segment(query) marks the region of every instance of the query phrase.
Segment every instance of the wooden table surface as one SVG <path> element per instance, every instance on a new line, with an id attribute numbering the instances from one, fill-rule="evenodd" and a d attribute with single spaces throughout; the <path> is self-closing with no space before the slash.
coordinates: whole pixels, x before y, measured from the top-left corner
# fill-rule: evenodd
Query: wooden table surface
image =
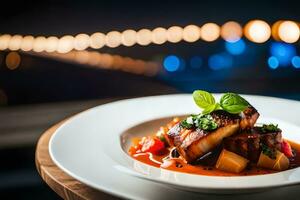
<path id="1" fill-rule="evenodd" d="M 65 173 L 54 164 L 49 155 L 48 146 L 50 138 L 56 130 L 63 122 L 59 122 L 61 123 L 55 125 L 46 131 L 40 138 L 37 145 L 36 150 L 35 160 L 37 169 L 39 173 L 42 178 L 49 186 L 51 188 L 60 196 L 64 199 L 72 200 L 85 199 L 106 199 L 110 200 L 115 199 L 119 199 L 117 198 L 89 187 L 71 177 Z"/>

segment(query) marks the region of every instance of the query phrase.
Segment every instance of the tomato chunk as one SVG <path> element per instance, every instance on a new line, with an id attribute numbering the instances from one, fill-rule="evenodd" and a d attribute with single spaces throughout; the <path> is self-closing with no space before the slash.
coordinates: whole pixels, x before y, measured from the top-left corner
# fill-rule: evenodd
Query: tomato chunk
<path id="1" fill-rule="evenodd" d="M 283 142 L 281 144 L 281 149 L 282 153 L 283 153 L 289 158 L 293 156 L 293 154 L 292 149 L 290 145 L 287 141 L 283 140 Z"/>
<path id="2" fill-rule="evenodd" d="M 149 152 L 157 155 L 158 154 L 165 149 L 165 147 L 164 143 L 160 140 L 156 138 L 147 137 L 143 137 L 141 141 L 140 140 L 141 150 L 143 152 Z"/>

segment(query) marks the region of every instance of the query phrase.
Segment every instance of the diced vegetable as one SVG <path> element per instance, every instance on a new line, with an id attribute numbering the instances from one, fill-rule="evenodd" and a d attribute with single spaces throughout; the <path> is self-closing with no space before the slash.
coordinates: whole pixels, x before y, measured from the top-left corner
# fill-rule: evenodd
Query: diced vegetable
<path id="1" fill-rule="evenodd" d="M 163 142 L 160 140 L 156 138 L 147 137 L 143 137 L 141 141 L 140 142 L 141 147 L 141 151 L 145 153 L 145 152 L 149 152 L 155 154 L 159 154 L 163 149 L 164 151 L 165 146 Z"/>
<path id="2" fill-rule="evenodd" d="M 277 158 L 273 159 L 266 155 L 262 152 L 260 155 L 257 165 L 257 166 L 270 169 L 276 170 L 280 171 L 285 170 L 289 167 L 289 161 L 287 157 L 282 153 L 280 151 L 276 151 L 276 157 Z"/>
<path id="3" fill-rule="evenodd" d="M 216 168 L 224 171 L 238 173 L 245 169 L 246 166 L 249 161 L 243 157 L 239 155 L 229 151 L 223 149 L 220 155 L 216 164 Z"/>
<path id="4" fill-rule="evenodd" d="M 262 152 L 261 152 L 257 165 L 257 166 L 270 169 L 273 169 L 274 164 L 275 166 L 276 160 L 277 154 L 274 159 L 271 158 L 267 155 Z"/>
<path id="5" fill-rule="evenodd" d="M 286 154 L 284 155 L 287 156 L 289 158 L 293 156 L 293 154 L 291 146 L 287 141 L 283 140 L 283 142 L 281 144 L 281 149 L 282 153 Z"/>
<path id="6" fill-rule="evenodd" d="M 281 155 L 277 160 L 277 161 L 274 166 L 273 169 L 276 170 L 281 171 L 285 170 L 289 168 L 289 160 L 282 152 Z"/>

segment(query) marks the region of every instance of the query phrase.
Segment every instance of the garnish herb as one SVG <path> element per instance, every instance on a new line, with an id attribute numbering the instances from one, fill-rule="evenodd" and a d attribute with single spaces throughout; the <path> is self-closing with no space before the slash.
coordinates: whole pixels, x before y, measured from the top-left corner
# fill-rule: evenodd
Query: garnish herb
<path id="1" fill-rule="evenodd" d="M 202 115 L 195 120 L 197 120 L 196 123 L 197 127 L 203 130 L 211 131 L 217 129 L 218 127 L 217 123 L 214 121 L 211 115 L 205 114 L 207 115 Z"/>
<path id="2" fill-rule="evenodd" d="M 188 123 L 186 119 L 182 121 L 181 120 L 180 125 L 181 127 L 186 129 L 190 129 L 194 127 L 194 124 L 192 124 Z"/>
<path id="3" fill-rule="evenodd" d="M 259 145 L 261 145 L 262 153 L 266 155 L 270 158 L 272 159 L 276 159 L 276 150 L 274 149 L 269 148 L 268 146 L 262 143 Z"/>
<path id="4" fill-rule="evenodd" d="M 195 102 L 199 107 L 203 109 L 202 114 L 208 114 L 215 110 L 222 109 L 228 112 L 233 114 L 237 114 L 244 111 L 249 105 L 249 103 L 243 98 L 239 95 L 234 93 L 225 93 L 221 98 L 220 103 L 216 103 L 214 98 L 212 94 L 208 92 L 201 90 L 197 90 L 193 92 L 193 98 Z"/>
<path id="5" fill-rule="evenodd" d="M 186 129 L 199 128 L 203 130 L 210 131 L 217 129 L 218 127 L 217 123 L 214 120 L 211 115 L 207 114 L 202 114 L 198 115 L 193 115 L 184 120 L 180 123 L 181 127 L 185 128 Z M 191 120 L 192 118 L 192 122 L 191 124 Z"/>
<path id="6" fill-rule="evenodd" d="M 234 93 L 226 93 L 221 97 L 220 104 L 223 109 L 228 112 L 233 114 L 237 114 L 245 110 L 249 105 L 249 103 L 243 98 L 239 95 Z"/>
<path id="7" fill-rule="evenodd" d="M 276 124 L 263 124 L 262 129 L 262 131 L 266 133 L 269 132 L 276 132 L 281 130 L 278 128 L 278 124 L 274 125 Z"/>

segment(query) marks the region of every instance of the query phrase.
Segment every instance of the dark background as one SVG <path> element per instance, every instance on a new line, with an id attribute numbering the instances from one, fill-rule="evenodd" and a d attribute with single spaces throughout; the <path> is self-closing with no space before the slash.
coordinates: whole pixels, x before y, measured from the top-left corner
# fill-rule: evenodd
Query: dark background
<path id="1" fill-rule="evenodd" d="M 181 58 L 185 65 L 176 72 L 169 72 L 162 68 L 159 74 L 154 77 L 147 77 L 124 72 L 99 69 L 93 69 L 83 66 L 65 63 L 36 56 L 21 53 L 22 62 L 16 70 L 8 70 L 4 61 L 8 51 L 0 52 L 0 88 L 6 99 L 1 101 L 0 112 L 0 134 L 9 141 L 0 143 L 0 200 L 5 197 L 25 199 L 53 199 L 58 198 L 40 179 L 35 169 L 34 162 L 34 151 L 37 138 L 48 127 L 64 118 L 82 110 L 98 104 L 97 100 L 106 99 L 125 98 L 172 93 L 190 92 L 199 88 L 215 92 L 233 91 L 235 92 L 276 96 L 300 100 L 300 70 L 289 64 L 274 70 L 268 66 L 267 61 L 270 55 L 270 47 L 276 42 L 272 39 L 262 44 L 253 43 L 243 38 L 246 45 L 245 52 L 240 55 L 230 55 L 234 62 L 228 69 L 212 70 L 207 63 L 212 54 L 227 53 L 224 47 L 224 40 L 219 39 L 211 43 L 205 42 L 200 40 L 194 43 L 181 42 L 176 44 L 170 44 L 126 47 L 122 46 L 114 49 L 102 48 L 99 52 L 111 53 L 151 61 L 163 62 L 164 58 L 169 55 L 175 55 Z M 54 35 L 59 37 L 68 34 L 75 35 L 79 33 L 91 34 L 98 31 L 106 33 L 112 30 L 122 31 L 128 28 L 138 30 L 142 28 L 169 27 L 175 25 L 184 26 L 190 24 L 202 25 L 208 22 L 214 22 L 221 25 L 228 21 L 233 20 L 245 25 L 251 19 L 263 19 L 271 25 L 281 19 L 300 21 L 299 9 L 300 1 L 264 1 L 260 0 L 244 1 L 128 1 L 82 1 L 78 0 L 46 1 L 29 0 L 31 1 L 4 1 L 0 3 L 0 33 L 40 36 L 47 36 Z M 199 56 L 202 60 L 201 67 L 194 69 L 189 63 L 193 56 Z M 30 125 L 18 126 L 24 119 L 31 116 L 35 123 Z M 291 45 L 299 56 L 299 41 Z M 24 134 L 35 135 L 24 142 Z M 39 115 L 47 116 L 43 122 L 39 122 Z M 22 139 L 11 142 L 10 137 Z M 56 110 L 53 115 L 46 115 L 51 111 Z"/>

